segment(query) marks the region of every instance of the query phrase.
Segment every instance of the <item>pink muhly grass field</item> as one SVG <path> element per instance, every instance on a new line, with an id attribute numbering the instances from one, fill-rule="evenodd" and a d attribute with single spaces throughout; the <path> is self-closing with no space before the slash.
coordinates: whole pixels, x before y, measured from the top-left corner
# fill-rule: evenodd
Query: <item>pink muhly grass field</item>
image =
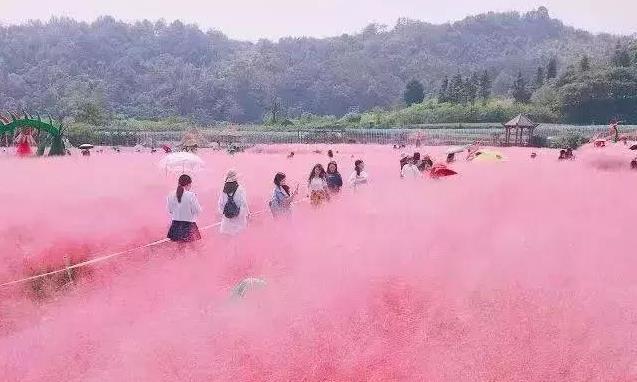
<path id="1" fill-rule="evenodd" d="M 0 288 L 0 380 L 5 381 L 441 381 L 637 381 L 637 173 L 628 168 L 633 154 L 621 144 L 599 149 L 587 146 L 575 152 L 577 160 L 558 163 L 556 150 L 539 149 L 537 159 L 530 159 L 531 148 L 501 149 L 505 162 L 466 162 L 462 154 L 452 166 L 460 175 L 440 179 L 400 180 L 398 150 L 382 146 L 344 145 L 316 146 L 262 146 L 231 156 L 221 152 L 201 151 L 206 167 L 194 176 L 193 187 L 204 209 L 199 227 L 218 222 L 217 200 L 226 170 L 237 168 L 254 214 L 245 233 L 233 240 L 219 235 L 216 229 L 202 231 L 204 239 L 183 253 L 172 243 L 140 250 L 76 271 L 74 284 L 48 287 L 44 295 L 35 295 L 32 282 Z M 159 153 L 95 153 L 89 158 L 0 158 L 0 283 L 152 242 L 165 236 L 169 223 L 165 207 L 166 194 L 174 191 L 177 178 L 158 169 Z M 356 159 L 364 159 L 371 183 L 354 191 L 348 188 L 320 210 L 302 201 L 288 219 L 274 220 L 266 210 L 275 172 L 285 171 L 290 185 L 300 184 L 303 197 L 310 168 L 316 163 L 328 164 L 327 149 L 333 149 L 345 182 Z M 249 291 L 244 299 L 230 299 L 231 288 L 245 277 L 266 279 L 266 287 Z M 444 146 L 417 150 L 444 160 Z"/>

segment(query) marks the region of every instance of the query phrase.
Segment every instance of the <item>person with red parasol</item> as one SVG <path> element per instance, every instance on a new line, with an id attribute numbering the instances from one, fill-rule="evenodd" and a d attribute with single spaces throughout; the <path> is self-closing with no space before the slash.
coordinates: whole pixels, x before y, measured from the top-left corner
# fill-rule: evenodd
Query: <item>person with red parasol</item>
<path id="1" fill-rule="evenodd" d="M 33 137 L 33 130 L 30 128 L 23 128 L 17 135 L 14 141 L 17 146 L 16 152 L 18 156 L 28 156 L 32 155 L 32 151 L 31 146 L 34 146 L 36 143 Z"/>

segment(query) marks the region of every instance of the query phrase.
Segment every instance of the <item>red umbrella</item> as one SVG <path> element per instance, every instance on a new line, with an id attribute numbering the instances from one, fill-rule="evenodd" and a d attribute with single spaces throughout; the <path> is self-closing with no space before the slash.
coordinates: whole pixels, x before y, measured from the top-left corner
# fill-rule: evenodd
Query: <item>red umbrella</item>
<path id="1" fill-rule="evenodd" d="M 165 152 L 166 153 L 171 153 L 172 151 L 171 147 L 165 144 L 163 144 L 160 146 Z"/>
<path id="2" fill-rule="evenodd" d="M 446 165 L 442 164 L 435 164 L 432 168 L 430 174 L 431 178 L 437 178 L 455 175 L 457 174 L 457 172 L 447 167 Z"/>

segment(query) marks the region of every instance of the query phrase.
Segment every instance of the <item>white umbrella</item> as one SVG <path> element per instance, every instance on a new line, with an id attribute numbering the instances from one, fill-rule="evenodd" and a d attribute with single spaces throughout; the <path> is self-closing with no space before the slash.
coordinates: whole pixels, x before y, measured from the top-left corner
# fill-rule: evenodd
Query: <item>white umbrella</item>
<path id="1" fill-rule="evenodd" d="M 451 147 L 446 150 L 446 154 L 453 154 L 460 153 L 467 149 L 467 146 L 455 146 Z"/>
<path id="2" fill-rule="evenodd" d="M 78 148 L 84 150 L 89 150 L 93 148 L 95 147 L 91 144 L 83 144 L 78 147 Z"/>
<path id="3" fill-rule="evenodd" d="M 202 168 L 204 163 L 202 159 L 193 153 L 185 152 L 175 152 L 167 155 L 159 162 L 159 166 L 167 172 L 184 174 L 182 173 L 192 173 L 198 171 Z"/>

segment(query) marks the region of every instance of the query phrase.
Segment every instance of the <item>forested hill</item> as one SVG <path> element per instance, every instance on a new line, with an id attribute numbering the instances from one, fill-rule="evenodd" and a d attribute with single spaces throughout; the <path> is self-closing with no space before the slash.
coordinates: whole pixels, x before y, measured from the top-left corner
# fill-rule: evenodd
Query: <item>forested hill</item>
<path id="1" fill-rule="evenodd" d="M 179 115 L 205 122 L 225 120 L 238 122 L 259 121 L 275 103 L 284 115 L 295 116 L 305 113 L 341 115 L 354 108 L 362 110 L 399 104 L 407 82 L 412 79 L 422 81 L 427 95 L 434 95 L 443 76 L 488 70 L 493 80 L 493 92 L 506 95 L 519 69 L 531 79 L 538 66 L 544 66 L 551 56 L 557 57 L 560 71 L 586 53 L 593 63 L 608 60 L 619 38 L 608 35 L 595 35 L 563 25 L 559 20 L 551 19 L 545 7 L 529 13 L 491 13 L 470 17 L 452 24 L 435 25 L 401 18 L 393 28 L 371 25 L 359 33 L 323 39 L 309 38 L 285 38 L 275 42 L 264 40 L 254 43 L 233 40 L 216 31 L 205 32 L 193 25 L 145 21 L 129 24 L 105 16 L 90 24 L 64 18 L 15 26 L 0 26 L 0 110 L 32 110 L 59 116 L 72 116 L 82 104 L 92 103 L 117 117 L 158 118 Z"/>

